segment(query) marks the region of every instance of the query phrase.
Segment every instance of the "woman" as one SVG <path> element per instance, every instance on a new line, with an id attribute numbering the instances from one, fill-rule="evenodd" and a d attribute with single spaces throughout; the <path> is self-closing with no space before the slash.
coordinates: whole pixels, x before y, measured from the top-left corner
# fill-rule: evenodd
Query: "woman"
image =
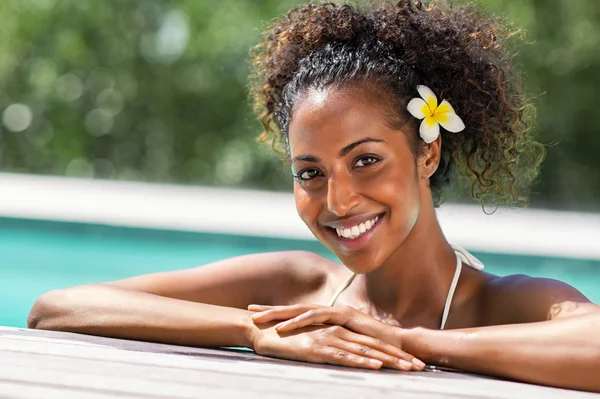
<path id="1" fill-rule="evenodd" d="M 29 318 L 30 327 L 186 345 L 250 347 L 260 354 L 290 359 L 376 369 L 422 370 L 427 363 L 547 385 L 600 392 L 600 309 L 567 283 L 521 275 L 500 277 L 483 272 L 481 263 L 460 247 L 449 245 L 442 233 L 433 208 L 441 202 L 443 189 L 458 181 L 470 181 L 472 195 L 482 203 L 524 205 L 527 185 L 535 178 L 544 149 L 530 137 L 527 107 L 505 55 L 501 26 L 467 7 L 445 9 L 405 0 L 370 11 L 347 5 L 306 5 L 295 8 L 268 30 L 254 53 L 253 94 L 266 131 L 262 136 L 283 144 L 295 179 L 294 194 L 299 215 L 316 237 L 338 256 L 343 266 L 310 253 L 291 252 L 258 254 L 229 259 L 196 269 L 142 276 L 120 281 L 50 292 L 36 301 Z"/>

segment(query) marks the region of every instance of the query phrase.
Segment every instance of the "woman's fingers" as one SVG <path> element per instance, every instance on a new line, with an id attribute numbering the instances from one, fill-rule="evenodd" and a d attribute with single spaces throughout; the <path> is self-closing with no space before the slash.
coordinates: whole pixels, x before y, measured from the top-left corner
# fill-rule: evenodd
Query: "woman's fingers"
<path id="1" fill-rule="evenodd" d="M 345 350 L 382 361 L 385 367 L 406 370 L 423 370 L 425 366 L 423 362 L 416 358 L 412 355 L 403 351 L 397 347 L 381 340 L 360 334 L 355 333 L 342 328 L 336 332 L 341 339 Z"/>
<path id="2" fill-rule="evenodd" d="M 339 308 L 319 308 L 315 309 L 309 310 L 286 321 L 280 323 L 275 326 L 276 330 L 280 332 L 285 332 L 316 324 L 328 324 L 344 326 L 347 323 L 351 316 L 346 310 L 342 310 Z"/>
<path id="3" fill-rule="evenodd" d="M 375 337 L 382 338 L 385 334 L 385 339 L 389 341 L 393 337 L 388 337 L 391 326 L 385 324 L 377 320 L 365 313 L 350 307 L 341 307 L 333 308 L 321 307 L 323 308 L 313 309 L 275 325 L 275 329 L 279 332 L 286 332 L 308 326 L 318 324 L 326 324 L 343 326 L 350 330 L 358 333 Z"/>
<path id="4" fill-rule="evenodd" d="M 311 354 L 306 357 L 308 361 L 323 363 L 366 368 L 377 368 L 384 367 L 406 371 L 424 370 L 425 365 L 411 355 L 404 352 L 384 342 L 357 334 L 340 327 L 333 327 L 329 329 L 325 339 L 320 339 L 319 344 L 311 346 L 310 350 Z"/>
<path id="5" fill-rule="evenodd" d="M 403 359 L 400 359 L 376 350 L 370 347 L 351 342 L 340 340 L 341 341 L 333 345 L 335 348 L 354 355 L 358 357 L 363 357 L 369 359 L 375 360 L 381 364 L 381 367 L 385 367 L 407 371 L 415 370 L 415 366 L 411 363 Z"/>
<path id="6" fill-rule="evenodd" d="M 318 305 L 302 305 L 280 306 L 249 305 L 248 310 L 250 311 L 259 312 L 252 315 L 252 318 L 255 323 L 266 323 L 271 321 L 291 319 L 306 312 L 321 307 Z"/>
<path id="7" fill-rule="evenodd" d="M 291 308 L 296 309 L 312 309 L 316 308 L 323 307 L 322 305 L 310 304 L 305 304 L 283 305 L 269 305 L 251 304 L 247 306 L 249 311 L 260 312 L 270 310 L 283 310 Z"/>
<path id="8" fill-rule="evenodd" d="M 401 345 L 401 329 L 381 322 L 361 311 L 350 307 L 320 307 L 308 311 L 290 319 L 275 325 L 274 328 L 280 333 L 288 332 L 312 325 L 323 324 L 343 326 L 347 329 L 360 334 L 380 339 L 396 346 Z"/>
<path id="9" fill-rule="evenodd" d="M 318 359 L 308 360 L 317 363 L 322 363 L 336 365 L 369 369 L 380 369 L 383 365 L 382 361 L 357 354 L 340 348 L 330 346 L 326 346 L 318 349 Z"/>
<path id="10" fill-rule="evenodd" d="M 268 305 L 264 305 L 252 304 L 248 306 L 248 310 L 251 311 L 256 312 L 260 312 L 274 308 L 274 306 Z"/>

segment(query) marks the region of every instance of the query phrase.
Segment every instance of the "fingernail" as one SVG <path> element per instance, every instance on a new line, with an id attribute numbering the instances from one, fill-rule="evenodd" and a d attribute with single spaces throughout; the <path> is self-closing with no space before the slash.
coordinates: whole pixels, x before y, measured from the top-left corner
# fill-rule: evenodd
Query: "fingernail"
<path id="1" fill-rule="evenodd" d="M 403 368 L 408 369 L 412 369 L 413 365 L 413 364 L 405 360 L 401 359 L 398 362 Z"/>
<path id="2" fill-rule="evenodd" d="M 425 363 L 420 360 L 416 358 L 413 358 L 412 361 L 413 364 L 421 369 L 425 368 Z"/>
<path id="3" fill-rule="evenodd" d="M 377 367 L 381 367 L 383 363 L 381 361 L 374 359 L 370 359 L 369 361 L 372 365 Z"/>

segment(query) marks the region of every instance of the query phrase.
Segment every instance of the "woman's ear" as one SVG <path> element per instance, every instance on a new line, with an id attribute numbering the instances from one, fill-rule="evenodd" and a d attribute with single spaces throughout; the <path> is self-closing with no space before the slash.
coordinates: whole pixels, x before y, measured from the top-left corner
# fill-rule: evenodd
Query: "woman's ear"
<path id="1" fill-rule="evenodd" d="M 425 148 L 419 157 L 418 162 L 418 167 L 419 177 L 424 179 L 428 179 L 434 174 L 438 167 L 440 162 L 442 144 L 441 133 L 436 140 L 429 144 L 425 146 Z"/>

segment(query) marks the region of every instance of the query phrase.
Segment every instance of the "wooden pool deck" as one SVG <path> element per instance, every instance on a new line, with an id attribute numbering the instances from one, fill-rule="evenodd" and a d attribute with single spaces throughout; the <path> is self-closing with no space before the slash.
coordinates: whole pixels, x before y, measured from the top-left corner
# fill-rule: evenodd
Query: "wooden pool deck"
<path id="1" fill-rule="evenodd" d="M 388 371 L 361 371 L 338 367 L 311 365 L 262 357 L 251 352 L 238 350 L 193 348 L 104 338 L 82 335 L 0 327 L 0 398 L 254 398 L 268 399 L 277 398 L 334 398 L 339 399 L 386 398 L 594 398 L 598 399 L 600 395 L 510 382 L 447 371 L 404 372 Z"/>

